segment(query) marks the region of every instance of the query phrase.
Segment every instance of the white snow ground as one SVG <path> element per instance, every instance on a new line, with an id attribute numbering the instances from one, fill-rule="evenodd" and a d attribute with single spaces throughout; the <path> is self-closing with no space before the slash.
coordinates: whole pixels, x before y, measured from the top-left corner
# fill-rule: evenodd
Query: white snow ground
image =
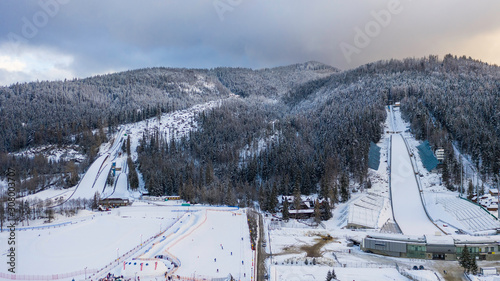
<path id="1" fill-rule="evenodd" d="M 16 232 L 17 257 L 16 274 L 25 275 L 40 275 L 63 274 L 78 271 L 83 271 L 86 267 L 90 272 L 94 269 L 99 269 L 123 254 L 137 246 L 141 243 L 141 239 L 145 240 L 159 232 L 161 227 L 165 228 L 170 226 L 181 213 L 175 212 L 169 212 L 162 208 L 146 206 L 131 206 L 131 207 L 115 209 L 109 212 L 97 213 L 92 213 L 83 217 L 73 217 L 71 223 L 64 226 L 52 228 L 43 228 Z M 7 264 L 3 261 L 0 265 L 0 272 L 7 273 Z M 1 241 L 6 241 L 8 232 L 0 233 Z M 6 250 L 3 246 L 1 254 L 5 258 Z"/>
<path id="2" fill-rule="evenodd" d="M 183 276 L 199 276 L 226 277 L 229 273 L 238 280 L 251 280 L 252 276 L 252 252 L 250 242 L 249 230 L 246 217 L 244 210 L 233 211 L 213 210 L 206 210 L 198 213 L 203 214 L 201 223 L 191 230 L 192 232 L 184 235 L 183 237 L 167 247 L 168 251 L 181 260 L 182 264 L 176 274 Z"/>
<path id="3" fill-rule="evenodd" d="M 302 281 L 321 280 L 325 280 L 328 271 L 332 269 L 331 267 L 323 266 L 288 266 L 283 265 L 279 266 L 273 266 L 270 276 L 270 281 Z M 348 268 L 335 267 L 334 269 L 338 280 L 372 281 L 377 280 L 383 280 L 406 281 L 411 280 L 401 275 L 395 268 Z"/>
<path id="4" fill-rule="evenodd" d="M 175 205 L 181 202 L 163 202 L 158 205 L 136 202 L 131 206 L 118 208 L 108 212 L 96 213 L 87 211 L 72 219 L 68 225 L 52 228 L 35 228 L 28 231 L 16 231 L 16 276 L 18 280 L 40 278 L 36 280 L 84 280 L 86 271 L 87 276 L 95 280 L 109 272 L 134 279 L 136 271 L 141 280 L 158 280 L 164 276 L 165 271 L 153 271 L 152 265 L 160 260 L 152 260 L 157 254 L 167 254 L 180 260 L 180 266 L 174 274 L 187 277 L 196 276 L 202 278 L 225 277 L 230 273 L 241 280 L 251 280 L 253 271 L 249 232 L 245 210 L 226 207 L 185 206 Z M 130 270 L 129 266 L 123 271 L 123 262 L 141 262 L 144 258 L 149 265 L 149 271 L 140 271 L 138 265 Z M 6 262 L 0 264 L 0 274 L 9 274 Z M 0 241 L 6 241 L 9 233 L 4 231 L 0 236 Z M 167 262 L 158 269 L 172 268 L 171 264 Z M 7 250 L 2 246 L 2 256 L 6 259 Z M 98 270 L 98 275 L 92 275 Z"/>

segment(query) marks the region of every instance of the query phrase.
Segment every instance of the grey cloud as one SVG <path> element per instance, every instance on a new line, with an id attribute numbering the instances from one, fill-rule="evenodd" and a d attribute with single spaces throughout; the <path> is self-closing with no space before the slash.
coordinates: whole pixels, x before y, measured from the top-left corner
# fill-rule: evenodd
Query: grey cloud
<path id="1" fill-rule="evenodd" d="M 460 44 L 479 34 L 498 32 L 500 28 L 500 20 L 497 14 L 500 9 L 500 2 L 492 0 L 478 2 L 460 1 L 417 1 L 401 0 L 402 13 L 392 15 L 389 25 L 383 27 L 367 46 L 362 48 L 347 61 L 339 45 L 343 42 L 354 46 L 355 28 L 364 29 L 369 22 L 374 20 L 372 13 L 386 9 L 391 0 L 363 1 L 320 0 L 316 1 L 284 0 L 243 0 L 239 1 L 217 0 L 196 0 L 188 1 L 166 0 L 133 1 L 115 0 L 107 1 L 89 0 L 85 1 L 65 0 L 68 4 L 61 4 L 57 14 L 26 43 L 33 47 L 47 46 L 73 56 L 72 73 L 81 77 L 103 72 L 153 66 L 213 67 L 220 66 L 237 66 L 259 68 L 315 60 L 346 69 L 380 59 L 400 58 L 435 54 L 442 55 L 450 52 L 460 55 Z M 36 2 L 7 0 L 0 4 L 0 17 L 6 22 L 0 26 L 0 44 L 5 43 L 10 31 L 21 35 L 22 17 L 30 18 L 42 8 Z M 223 21 L 213 3 L 225 3 L 231 8 L 223 13 Z M 499 58 L 492 63 L 500 63 Z M 62 0 L 43 0 L 47 2 Z M 229 3 L 240 3 L 233 6 Z"/>

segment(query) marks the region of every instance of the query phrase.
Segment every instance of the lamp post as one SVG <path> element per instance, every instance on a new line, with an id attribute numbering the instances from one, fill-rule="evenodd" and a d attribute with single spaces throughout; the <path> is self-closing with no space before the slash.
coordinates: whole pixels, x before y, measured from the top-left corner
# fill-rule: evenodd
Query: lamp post
<path id="1" fill-rule="evenodd" d="M 143 237 L 142 233 L 140 236 L 141 240 L 141 244 L 140 244 L 142 247 L 142 235 Z"/>
<path id="2" fill-rule="evenodd" d="M 119 258 L 119 248 L 117 248 L 117 261 Z"/>

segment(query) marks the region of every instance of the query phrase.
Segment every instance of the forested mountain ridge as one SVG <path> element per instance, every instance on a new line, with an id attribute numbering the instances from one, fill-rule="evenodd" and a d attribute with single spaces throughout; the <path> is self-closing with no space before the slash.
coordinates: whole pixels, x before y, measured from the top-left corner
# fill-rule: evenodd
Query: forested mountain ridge
<path id="1" fill-rule="evenodd" d="M 185 108 L 194 104 L 224 97 L 230 92 L 204 70 L 153 68 L 118 73 L 68 81 L 44 82 L 18 84 L 0 88 L 0 108 L 2 112 L 2 121 L 0 125 L 0 135 L 3 142 L 0 147 L 1 151 L 14 151 L 29 146 L 44 144 L 63 144 L 72 142 L 71 138 L 78 137 L 83 131 L 119 125 L 125 122 L 133 122 L 154 116 L 162 112 Z"/>
<path id="2" fill-rule="evenodd" d="M 246 68 L 215 68 L 212 71 L 222 83 L 235 94 L 245 97 L 253 95 L 260 95 L 271 98 L 278 98 L 305 83 L 319 78 L 328 77 L 332 74 L 340 71 L 333 67 L 317 62 L 312 61 L 305 63 L 266 69 L 254 70 Z"/>
<path id="3" fill-rule="evenodd" d="M 442 61 L 436 56 L 374 62 L 351 70 L 343 71 L 314 62 L 270 69 L 256 70 L 237 68 L 219 68 L 208 70 L 145 69 L 93 78 L 92 87 L 106 90 L 104 96 L 120 101 L 133 110 L 120 116 L 112 112 L 107 119 L 98 119 L 97 124 L 131 122 L 205 101 L 224 98 L 232 92 L 240 97 L 227 100 L 220 106 L 206 111 L 197 116 L 198 130 L 179 140 L 170 139 L 156 131 L 146 133 L 138 148 L 137 166 L 144 179 L 145 187 L 153 194 L 179 194 L 193 202 L 207 202 L 213 204 L 247 204 L 258 199 L 265 208 L 272 210 L 274 203 L 266 201 L 272 194 L 319 193 L 335 202 L 348 200 L 352 187 L 361 188 L 367 186 L 368 152 L 370 142 L 379 142 L 386 116 L 385 106 L 400 100 L 403 115 L 411 124 L 412 131 L 418 139 L 429 139 L 433 148 L 444 147 L 447 157 L 443 167 L 443 180 L 450 189 L 456 188 L 459 171 L 459 165 L 454 155 L 453 146 L 470 155 L 486 180 L 497 174 L 500 166 L 500 72 L 498 66 L 490 65 L 469 58 L 446 55 Z M 98 142 L 107 136 L 99 131 L 83 134 L 80 143 Z M 13 92 L 18 86 L 14 85 L 0 90 Z M 164 71 L 169 71 L 175 74 L 154 76 Z M 141 92 L 148 87 L 154 88 L 145 95 Z M 52 85 L 46 81 L 36 85 Z M 99 102 L 92 100 L 92 105 L 99 106 Z M 0 98 L 2 110 L 5 100 Z"/>
<path id="4" fill-rule="evenodd" d="M 181 109 L 203 102 L 227 97 L 230 92 L 219 80 L 219 73 L 237 73 L 243 69 L 229 68 L 219 68 L 211 70 L 199 69 L 152 68 L 135 70 L 81 79 L 49 82 L 48 81 L 18 84 L 0 88 L 0 109 L 2 113 L 2 121 L 0 125 L 0 151 L 14 151 L 28 146 L 44 144 L 60 144 L 71 142 L 68 137 L 80 133 L 87 128 L 94 129 L 142 120 L 163 112 Z M 257 73 L 258 80 L 251 81 L 252 75 L 244 75 L 251 88 L 256 89 L 265 84 L 259 94 L 266 95 L 269 87 L 283 92 L 308 81 L 331 74 L 336 70 L 331 67 L 313 62 L 289 66 L 259 70 L 244 69 L 246 73 Z"/>
<path id="5" fill-rule="evenodd" d="M 272 210 L 275 204 L 265 201 L 274 194 L 309 193 L 319 192 L 323 197 L 329 196 L 333 202 L 349 199 L 350 188 L 356 186 L 362 188 L 367 185 L 367 156 L 370 142 L 376 142 L 380 139 L 386 114 L 384 106 L 401 100 L 403 115 L 411 124 L 411 128 L 417 139 L 428 139 L 434 149 L 444 146 L 447 157 L 442 170 L 444 184 L 451 189 L 456 189 L 459 182 L 460 167 L 453 150 L 453 145 L 472 158 L 485 180 L 498 173 L 500 154 L 499 130 L 500 90 L 499 68 L 469 58 L 446 55 L 442 61 L 435 56 L 416 59 L 381 61 L 306 82 L 277 97 L 279 102 L 258 98 L 260 94 L 244 91 L 241 95 L 244 99 L 228 102 L 223 106 L 199 116 L 200 130 L 178 143 L 163 139 L 158 142 L 146 141 L 141 145 L 140 170 L 149 181 L 146 185 L 153 194 L 177 193 L 194 202 L 233 204 L 259 199 L 263 207 Z M 163 176 L 159 178 L 150 174 L 152 167 L 145 160 L 154 158 L 169 159 L 168 164 L 158 166 Z M 261 149 L 256 149 L 252 157 L 241 158 L 241 151 L 264 140 L 270 142 Z"/>
<path id="6" fill-rule="evenodd" d="M 35 148 L 42 145 L 57 146 L 77 145 L 87 157 L 78 167 L 81 173 L 97 153 L 97 149 L 115 129 L 118 125 L 142 120 L 175 110 L 184 109 L 196 104 L 227 98 L 232 92 L 218 80 L 215 70 L 166 68 L 149 68 L 79 79 L 51 82 L 47 81 L 17 84 L 0 88 L 0 165 L 4 170 L 8 167 L 19 169 L 19 179 L 32 178 L 33 172 L 37 175 L 44 174 L 48 176 L 75 169 L 72 163 L 56 163 L 39 154 L 36 163 L 32 157 L 13 156 L 7 153 L 15 152 L 28 148 Z M 268 73 L 266 85 L 292 88 L 289 84 L 301 84 L 288 77 L 287 72 L 295 73 L 289 77 L 298 77 L 302 73 L 301 81 L 305 81 L 326 75 L 319 70 L 328 67 L 314 63 L 307 63 L 286 67 L 279 67 L 274 75 L 273 69 L 261 71 Z M 47 180 L 38 181 L 30 185 L 32 190 L 43 188 Z M 231 67 L 218 69 L 231 72 Z M 74 182 L 70 181 L 65 186 Z"/>

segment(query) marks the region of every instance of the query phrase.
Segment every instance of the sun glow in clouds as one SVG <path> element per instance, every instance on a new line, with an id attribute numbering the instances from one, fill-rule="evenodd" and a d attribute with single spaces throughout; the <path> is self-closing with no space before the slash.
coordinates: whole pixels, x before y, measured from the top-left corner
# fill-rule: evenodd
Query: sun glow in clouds
<path id="1" fill-rule="evenodd" d="M 16 82 L 26 82 L 38 80 L 60 80 L 74 77 L 71 67 L 74 61 L 73 56 L 59 53 L 58 51 L 43 47 L 34 47 L 26 46 L 13 50 L 9 44 L 0 45 L 0 73 L 0 85 L 9 85 Z"/>
<path id="2" fill-rule="evenodd" d="M 7 71 L 13 72 L 18 71 L 22 71 L 26 68 L 26 64 L 23 62 L 15 58 L 7 56 L 0 56 L 0 69 L 3 69 Z"/>

